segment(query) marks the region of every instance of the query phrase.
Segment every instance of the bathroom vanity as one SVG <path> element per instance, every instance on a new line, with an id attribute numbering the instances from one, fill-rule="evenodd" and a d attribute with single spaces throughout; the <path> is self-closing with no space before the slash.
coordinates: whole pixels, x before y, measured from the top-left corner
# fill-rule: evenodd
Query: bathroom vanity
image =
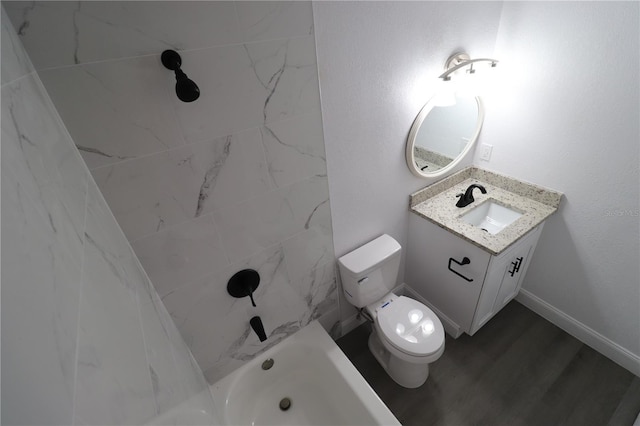
<path id="1" fill-rule="evenodd" d="M 447 333 L 456 338 L 463 332 L 473 335 L 503 307 L 518 294 L 546 219 L 558 209 L 561 193 L 474 167 L 468 167 L 437 182 L 411 195 L 405 276 L 405 283 L 418 294 L 421 300 L 438 315 Z M 482 126 L 485 113 L 480 97 L 466 98 L 458 93 L 451 99 L 442 99 L 448 91 L 443 90 L 433 95 L 419 112 L 410 129 L 406 146 L 406 161 L 410 172 L 417 177 L 439 178 L 450 173 L 475 146 Z M 461 69 L 487 62 L 494 68 L 498 60 L 485 58 L 473 59 L 463 51 L 449 56 L 445 66 L 445 72 L 439 76 L 445 84 Z"/>
<path id="2" fill-rule="evenodd" d="M 470 167 L 411 195 L 405 282 L 420 295 L 439 316 L 447 332 L 455 338 L 463 332 L 473 335 L 503 307 L 518 294 L 546 219 L 557 210 L 562 194 L 540 187 L 476 168 Z M 456 199 L 471 185 L 479 185 L 486 189 L 486 193 L 474 192 L 475 200 L 466 207 L 456 207 Z"/>

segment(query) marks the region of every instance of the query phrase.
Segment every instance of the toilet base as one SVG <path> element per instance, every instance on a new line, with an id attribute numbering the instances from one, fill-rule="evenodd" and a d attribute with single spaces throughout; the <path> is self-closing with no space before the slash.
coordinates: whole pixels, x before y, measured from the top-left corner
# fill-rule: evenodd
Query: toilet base
<path id="1" fill-rule="evenodd" d="M 371 352 L 379 363 L 391 378 L 398 384 L 406 388 L 416 388 L 422 386 L 426 381 L 429 375 L 429 363 L 417 364 L 412 363 L 400 359 L 392 355 L 383 345 L 375 331 L 370 334 L 368 341 L 368 345 Z"/>

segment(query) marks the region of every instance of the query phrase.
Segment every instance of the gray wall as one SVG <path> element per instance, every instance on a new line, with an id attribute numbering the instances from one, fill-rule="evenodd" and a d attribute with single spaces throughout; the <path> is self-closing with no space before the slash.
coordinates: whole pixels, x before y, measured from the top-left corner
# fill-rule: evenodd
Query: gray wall
<path id="1" fill-rule="evenodd" d="M 212 411 L 212 403 L 206 382 L 106 204 L 53 106 L 3 9 L 2 14 L 2 397 L 2 424 L 46 425 L 67 425 L 142 424 L 184 402 L 195 410 Z"/>
<path id="2" fill-rule="evenodd" d="M 334 257 L 311 6 L 309 2 L 114 2 L 69 2 L 7 3 L 7 11 L 18 28 L 45 86 L 101 190 L 172 317 L 209 380 L 214 381 L 317 317 L 330 327 L 338 318 Z M 181 103 L 174 93 L 175 75 L 160 64 L 160 53 L 169 47 L 180 50 L 184 71 L 200 86 L 202 96 L 192 104 Z M 226 292 L 227 281 L 235 272 L 250 267 L 259 271 L 262 281 L 256 293 L 257 308 L 251 308 L 249 300 L 232 299 Z M 254 315 L 260 315 L 270 339 L 261 344 L 247 322 Z"/>
<path id="3" fill-rule="evenodd" d="M 433 93 L 436 80 L 450 54 L 462 50 L 474 57 L 491 57 L 498 30 L 502 5 L 498 2 L 316 2 L 314 8 L 327 159 L 336 255 L 340 256 L 383 233 L 389 234 L 406 248 L 409 194 L 435 181 L 416 178 L 410 173 L 405 161 L 405 141 L 414 118 Z M 355 310 L 345 302 L 341 303 L 343 320 L 352 316 Z M 471 152 L 456 170 L 472 163 Z M 404 282 L 403 267 L 397 283 Z"/>
<path id="4" fill-rule="evenodd" d="M 636 2 L 571 2 L 567 3 L 507 2 L 504 7 L 495 55 L 505 59 L 505 72 L 501 77 L 502 84 L 487 100 L 487 117 L 482 139 L 494 145 L 491 162 L 477 162 L 481 166 L 562 191 L 565 195 L 561 209 L 546 225 L 523 286 L 524 290 L 544 303 L 547 311 L 573 328 L 598 349 L 640 375 L 640 283 L 638 263 L 640 251 L 640 5 Z"/>

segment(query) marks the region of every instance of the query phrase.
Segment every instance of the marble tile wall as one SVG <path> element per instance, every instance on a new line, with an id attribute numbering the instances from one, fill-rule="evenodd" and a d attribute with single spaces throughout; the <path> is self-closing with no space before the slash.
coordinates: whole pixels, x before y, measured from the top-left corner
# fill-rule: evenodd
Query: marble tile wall
<path id="1" fill-rule="evenodd" d="M 116 218 L 208 380 L 215 381 L 313 319 L 320 318 L 325 325 L 339 331 L 338 298 L 311 2 L 111 2 L 6 2 L 6 8 L 23 41 L 46 88 Z M 182 70 L 200 86 L 201 98 L 191 104 L 179 102 L 173 91 L 174 75 L 160 64 L 160 53 L 167 48 L 177 49 L 182 57 Z M 248 299 L 236 300 L 226 293 L 226 282 L 235 272 L 248 267 L 258 270 L 262 280 L 256 294 L 257 308 L 252 308 Z M 254 314 L 262 317 L 269 339 L 261 344 L 247 323 Z"/>
<path id="2" fill-rule="evenodd" d="M 2 334 L 2 424 L 21 425 L 106 425 L 143 424 L 182 403 L 212 413 L 213 407 L 206 381 L 115 220 L 59 117 L 3 9 L 2 14 L 1 160 L 2 218 Z"/>

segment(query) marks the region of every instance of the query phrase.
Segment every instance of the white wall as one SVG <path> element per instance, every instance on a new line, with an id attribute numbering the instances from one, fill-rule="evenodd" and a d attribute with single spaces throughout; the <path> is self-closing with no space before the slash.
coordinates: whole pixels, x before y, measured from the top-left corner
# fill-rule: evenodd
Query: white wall
<path id="1" fill-rule="evenodd" d="M 194 409 L 212 413 L 213 406 L 206 382 L 96 186 L 32 66 L 2 8 L 2 333 L 2 425 L 142 424 L 186 401 Z"/>
<path id="2" fill-rule="evenodd" d="M 640 131 L 640 53 L 639 4 L 635 2 L 505 2 L 495 54 L 503 63 L 502 85 L 486 99 L 487 115 L 480 140 L 494 145 L 491 162 L 476 161 L 479 166 L 565 192 L 560 212 L 548 220 L 524 284 L 524 290 L 597 333 L 611 345 L 635 354 L 636 362 L 640 362 L 640 278 L 638 266 L 640 255 L 639 205 Z"/>
<path id="3" fill-rule="evenodd" d="M 338 257 L 383 233 L 389 234 L 406 247 L 409 194 L 431 182 L 416 178 L 409 171 L 405 162 L 405 141 L 414 118 L 433 93 L 433 85 L 442 71 L 447 58 L 456 51 L 464 50 L 474 57 L 492 55 L 500 17 L 501 3 L 490 2 L 314 2 L 314 11 L 325 140 L 333 225 L 335 251 Z M 342 302 L 343 319 L 353 314 L 352 309 Z M 470 157 L 458 169 L 470 163 Z M 401 272 L 399 282 L 404 279 Z"/>

